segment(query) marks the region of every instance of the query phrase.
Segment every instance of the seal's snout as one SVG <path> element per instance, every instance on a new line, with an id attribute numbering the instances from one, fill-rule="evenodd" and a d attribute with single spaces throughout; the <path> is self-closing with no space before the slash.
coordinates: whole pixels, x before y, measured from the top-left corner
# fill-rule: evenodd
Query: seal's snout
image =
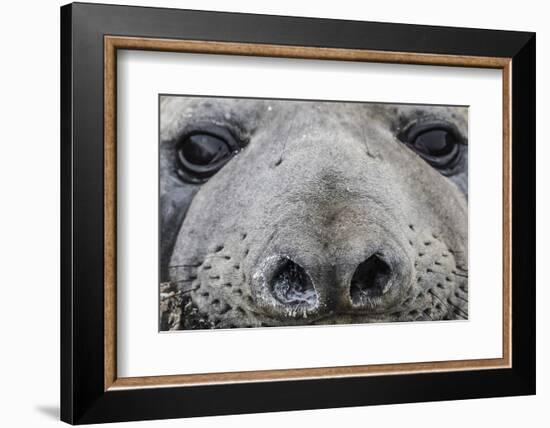
<path id="1" fill-rule="evenodd" d="M 303 255 L 294 257 L 278 254 L 268 256 L 254 276 L 254 287 L 262 307 L 270 316 L 283 317 L 307 317 L 318 318 L 340 314 L 361 315 L 375 314 L 391 305 L 397 297 L 403 294 L 409 276 L 402 267 L 408 265 L 399 255 L 388 248 L 368 252 L 369 256 L 358 257 L 355 262 L 349 255 L 337 259 L 333 258 L 329 260 L 321 255 L 310 258 Z"/>

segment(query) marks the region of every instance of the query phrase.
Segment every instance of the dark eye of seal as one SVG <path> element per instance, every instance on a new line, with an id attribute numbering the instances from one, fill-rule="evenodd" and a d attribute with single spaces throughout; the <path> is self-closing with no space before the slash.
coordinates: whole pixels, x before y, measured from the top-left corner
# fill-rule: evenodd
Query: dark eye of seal
<path id="1" fill-rule="evenodd" d="M 192 165 L 197 165 L 202 166 L 216 163 L 220 160 L 224 159 L 230 155 L 230 149 L 226 142 L 222 139 L 212 135 L 204 134 L 196 134 L 186 138 L 180 149 L 179 153 L 182 163 L 188 163 Z"/>
<path id="2" fill-rule="evenodd" d="M 223 128 L 216 127 L 206 130 L 194 131 L 186 134 L 181 137 L 177 145 L 178 171 L 181 177 L 187 181 L 194 182 L 201 182 L 206 180 L 212 176 L 222 168 L 233 156 L 239 150 L 239 146 L 230 132 Z"/>
<path id="3" fill-rule="evenodd" d="M 412 149 L 428 163 L 445 175 L 452 175 L 452 174 L 461 161 L 464 147 L 464 141 L 456 127 L 452 124 L 446 122 L 436 121 L 414 123 L 406 128 L 398 137 L 404 143 Z"/>

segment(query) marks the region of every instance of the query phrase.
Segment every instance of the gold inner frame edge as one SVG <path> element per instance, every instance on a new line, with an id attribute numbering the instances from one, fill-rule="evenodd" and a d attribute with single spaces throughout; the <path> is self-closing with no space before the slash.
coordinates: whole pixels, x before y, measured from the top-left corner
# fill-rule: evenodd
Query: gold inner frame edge
<path id="1" fill-rule="evenodd" d="M 511 311 L 511 193 L 512 175 L 511 152 L 511 81 L 512 75 L 511 58 L 450 55 L 296 46 L 169 39 L 111 36 L 106 35 L 104 39 L 104 390 L 231 383 L 296 380 L 322 378 L 359 377 L 363 376 L 507 368 L 511 367 L 512 316 Z M 117 378 L 116 355 L 117 328 L 116 319 L 116 130 L 117 49 L 210 54 L 369 62 L 501 69 L 503 86 L 503 296 L 503 345 L 502 358 L 406 363 L 272 370 Z"/>

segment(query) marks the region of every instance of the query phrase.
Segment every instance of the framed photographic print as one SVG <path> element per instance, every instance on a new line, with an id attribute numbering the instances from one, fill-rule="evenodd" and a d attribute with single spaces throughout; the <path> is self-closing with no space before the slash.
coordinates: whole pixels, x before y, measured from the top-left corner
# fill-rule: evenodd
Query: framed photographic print
<path id="1" fill-rule="evenodd" d="M 62 246 L 61 357 L 62 420 L 74 424 L 535 394 L 535 37 L 533 33 L 75 3 L 61 8 Z"/>

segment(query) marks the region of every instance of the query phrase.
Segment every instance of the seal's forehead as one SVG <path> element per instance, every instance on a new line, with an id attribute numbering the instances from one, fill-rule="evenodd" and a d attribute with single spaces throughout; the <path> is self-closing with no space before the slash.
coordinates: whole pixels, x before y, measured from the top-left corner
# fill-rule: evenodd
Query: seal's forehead
<path id="1" fill-rule="evenodd" d="M 255 122 L 265 110 L 269 108 L 269 104 L 273 101 L 257 99 L 231 98 L 219 98 L 184 96 L 160 96 L 160 112 L 161 140 L 168 140 L 176 137 L 186 125 L 195 120 L 207 121 L 216 124 L 221 125 L 232 123 L 239 127 Z"/>
<path id="2" fill-rule="evenodd" d="M 384 124 L 390 130 L 396 132 L 412 122 L 422 119 L 432 119 L 448 121 L 454 123 L 462 132 L 467 133 L 467 122 L 468 108 L 464 106 L 416 105 L 350 102 L 336 101 L 312 101 L 261 99 L 231 98 L 197 97 L 189 96 L 160 96 L 161 130 L 161 140 L 169 140 L 177 137 L 184 127 L 195 121 L 206 121 L 223 126 L 230 123 L 244 132 L 253 129 L 266 112 L 292 110 L 294 114 L 302 115 L 323 112 L 326 116 L 331 113 L 349 115 L 356 117 L 361 117 L 366 123 L 375 118 L 378 125 Z"/>
<path id="3" fill-rule="evenodd" d="M 416 120 L 425 119 L 430 119 L 441 120 L 451 122 L 460 128 L 465 128 L 467 124 L 468 112 L 468 106 L 434 105 L 418 105 L 396 104 L 378 104 L 374 110 L 379 118 L 391 122 L 394 126 L 401 127 Z"/>
<path id="4" fill-rule="evenodd" d="M 467 120 L 468 108 L 464 106 L 427 105 L 398 105 L 396 108 L 396 115 L 400 117 L 405 116 L 412 120 L 421 117 L 432 117 L 437 119 L 446 120 L 453 122 Z"/>

